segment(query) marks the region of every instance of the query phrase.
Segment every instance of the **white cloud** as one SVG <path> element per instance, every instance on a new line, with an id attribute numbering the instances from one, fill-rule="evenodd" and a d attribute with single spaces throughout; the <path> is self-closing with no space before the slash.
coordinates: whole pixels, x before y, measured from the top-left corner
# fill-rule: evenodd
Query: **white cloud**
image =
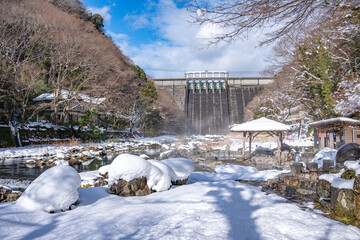
<path id="1" fill-rule="evenodd" d="M 112 16 L 109 14 L 110 8 L 109 6 L 105 6 L 101 8 L 92 7 L 88 7 L 88 10 L 93 14 L 100 14 L 103 18 L 105 22 L 109 24 L 111 20 Z"/>
<path id="2" fill-rule="evenodd" d="M 221 29 L 213 25 L 203 25 L 201 26 L 190 24 L 191 19 L 185 9 L 178 9 L 173 1 L 165 0 L 160 0 L 153 15 L 146 14 L 138 16 L 138 19 L 146 19 L 143 25 L 138 26 L 155 28 L 163 40 L 160 40 L 138 46 L 132 46 L 128 40 L 124 39 L 118 43 L 125 54 L 129 56 L 135 63 L 140 66 L 149 74 L 156 78 L 167 77 L 183 77 L 186 70 L 215 70 L 222 69 L 227 70 L 235 75 L 239 75 L 239 72 L 261 72 L 266 65 L 265 58 L 271 51 L 271 47 L 257 47 L 259 36 L 254 36 L 242 41 L 238 40 L 230 44 L 222 43 L 216 46 L 206 47 L 206 39 L 212 37 L 216 34 L 221 33 Z"/>
<path id="3" fill-rule="evenodd" d="M 114 33 L 110 31 L 106 32 L 114 39 L 117 40 L 128 39 L 128 35 L 120 33 Z"/>

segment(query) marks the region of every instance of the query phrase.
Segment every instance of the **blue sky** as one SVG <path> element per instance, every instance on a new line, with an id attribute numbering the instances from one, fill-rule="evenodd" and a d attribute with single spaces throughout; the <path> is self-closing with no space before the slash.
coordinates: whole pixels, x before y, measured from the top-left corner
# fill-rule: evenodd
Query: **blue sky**
<path id="1" fill-rule="evenodd" d="M 217 46 L 206 47 L 206 39 L 222 30 L 215 26 L 205 25 L 200 26 L 189 23 L 191 19 L 186 9 L 181 8 L 172 0 L 82 0 L 90 12 L 101 14 L 105 21 L 105 31 L 107 35 L 111 36 L 120 49 L 148 74 L 155 78 L 172 77 L 183 77 L 185 71 L 196 70 L 228 70 L 232 76 L 258 75 L 267 64 L 265 60 L 271 51 L 271 47 L 257 47 L 257 40 L 260 36 L 254 36 L 247 40 L 239 40 L 229 44 L 221 44 Z"/>

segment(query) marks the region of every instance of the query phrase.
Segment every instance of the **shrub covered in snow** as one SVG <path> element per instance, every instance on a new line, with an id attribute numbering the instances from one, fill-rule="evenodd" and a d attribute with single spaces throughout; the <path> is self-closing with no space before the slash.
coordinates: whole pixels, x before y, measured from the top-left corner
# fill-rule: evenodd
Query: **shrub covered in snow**
<path id="1" fill-rule="evenodd" d="M 29 210 L 40 210 L 48 212 L 53 212 L 67 209 L 78 200 L 78 194 L 77 190 L 81 184 L 81 178 L 77 171 L 72 167 L 63 165 L 59 165 L 49 169 L 44 172 L 29 185 L 29 186 L 17 201 L 17 204 Z"/>
<path id="2" fill-rule="evenodd" d="M 326 160 L 332 160 L 334 163 L 334 167 L 336 164 L 336 156 L 337 150 L 326 147 L 326 148 L 323 149 L 316 154 L 312 161 L 318 163 L 319 168 L 322 167 L 323 167 L 323 161 Z"/>

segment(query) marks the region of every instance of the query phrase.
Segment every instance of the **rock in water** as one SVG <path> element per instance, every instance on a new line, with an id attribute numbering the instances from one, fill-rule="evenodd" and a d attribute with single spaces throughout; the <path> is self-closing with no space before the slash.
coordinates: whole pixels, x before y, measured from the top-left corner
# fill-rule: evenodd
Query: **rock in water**
<path id="1" fill-rule="evenodd" d="M 355 161 L 359 159 L 360 159 L 360 147 L 358 144 L 354 143 L 349 143 L 344 145 L 337 151 L 336 158 L 336 163 L 342 164 L 346 161 Z"/>
<path id="2" fill-rule="evenodd" d="M 50 212 L 63 211 L 69 209 L 69 207 L 77 201 L 79 196 L 77 190 L 81 184 L 81 177 L 75 169 L 69 166 L 63 165 L 59 165 L 49 169 L 44 172 L 29 185 L 29 186 L 17 201 L 18 205 L 29 210 L 40 210 Z"/>

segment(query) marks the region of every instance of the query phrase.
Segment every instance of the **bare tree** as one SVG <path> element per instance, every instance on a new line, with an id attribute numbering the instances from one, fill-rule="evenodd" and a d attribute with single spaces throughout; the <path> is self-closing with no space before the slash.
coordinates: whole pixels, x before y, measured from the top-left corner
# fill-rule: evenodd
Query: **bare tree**
<path id="1" fill-rule="evenodd" d="M 262 44 L 271 42 L 288 34 L 295 32 L 304 27 L 307 22 L 316 15 L 319 22 L 325 22 L 329 20 L 335 12 L 342 8 L 352 8 L 360 5 L 359 1 L 355 0 L 235 0 L 207 1 L 192 0 L 188 1 L 180 1 L 191 11 L 194 23 L 203 24 L 207 23 L 219 26 L 223 31 L 209 40 L 209 44 L 216 44 L 222 41 L 232 41 L 237 38 L 243 38 L 257 30 L 263 31 L 266 27 L 272 31 L 266 33 L 266 39 L 262 41 Z"/>

